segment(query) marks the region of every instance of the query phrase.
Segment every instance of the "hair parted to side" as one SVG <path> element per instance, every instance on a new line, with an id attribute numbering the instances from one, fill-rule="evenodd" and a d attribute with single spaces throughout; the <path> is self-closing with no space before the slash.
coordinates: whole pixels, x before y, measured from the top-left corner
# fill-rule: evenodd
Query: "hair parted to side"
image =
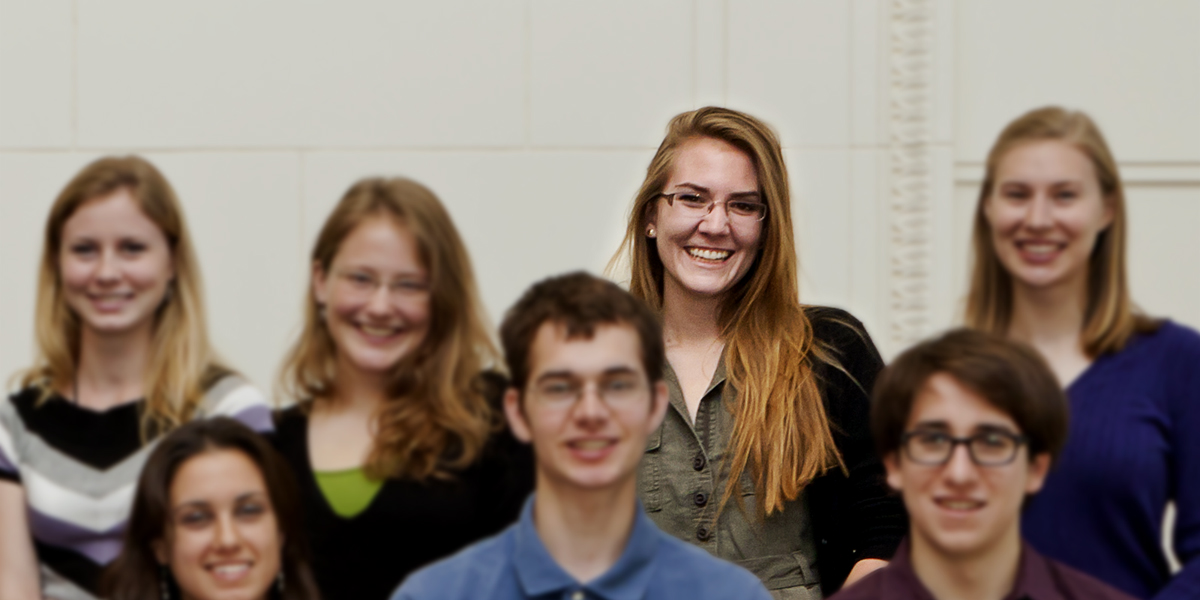
<path id="1" fill-rule="evenodd" d="M 1050 454 L 1052 462 L 1058 458 L 1068 434 L 1068 401 L 1055 376 L 1039 353 L 1022 343 L 1008 340 L 998 335 L 966 328 L 953 330 L 941 336 L 919 343 L 902 353 L 881 373 L 876 382 L 870 414 L 872 432 L 880 455 L 884 456 L 898 451 L 917 396 L 934 374 L 944 373 L 1010 417 L 1029 440 L 1029 460 L 1044 452 Z"/>
<path id="2" fill-rule="evenodd" d="M 760 193 L 769 210 L 763 225 L 761 250 L 749 273 L 730 290 L 722 302 L 720 318 L 729 381 L 739 393 L 736 405 L 728 408 L 736 415 L 729 456 L 730 473 L 720 508 L 732 497 L 746 468 L 752 473 L 760 512 L 766 515 L 783 510 L 785 502 L 796 499 L 807 484 L 830 468 L 844 466 L 835 445 L 811 360 L 815 359 L 841 368 L 828 350 L 816 343 L 811 325 L 798 298 L 797 262 L 791 214 L 789 184 L 779 139 L 766 124 L 747 114 L 726 108 L 707 107 L 674 116 L 635 198 L 622 246 L 609 264 L 610 275 L 625 258 L 630 264 L 630 292 L 661 312 L 664 270 L 654 240 L 646 236 L 648 220 L 671 175 L 677 150 L 692 138 L 711 138 L 724 141 L 746 153 L 755 166 Z"/>
<path id="3" fill-rule="evenodd" d="M 46 224 L 38 279 L 35 324 L 38 352 L 34 366 L 21 374 L 20 385 L 39 387 L 43 401 L 59 390 L 70 389 L 78 373 L 81 338 L 81 320 L 65 302 L 60 267 L 64 223 L 85 203 L 108 196 L 121 189 L 127 190 L 144 214 L 160 228 L 169 244 L 175 277 L 168 286 L 169 297 L 156 312 L 150 358 L 144 377 L 146 405 L 142 417 L 143 437 L 170 430 L 191 419 L 203 401 L 205 390 L 231 371 L 218 360 L 208 337 L 200 271 L 182 209 L 172 186 L 152 164 L 139 156 L 103 157 L 87 165 L 63 188 L 51 208 Z"/>
<path id="4" fill-rule="evenodd" d="M 665 355 L 662 331 L 657 316 L 642 302 L 612 282 L 583 272 L 574 272 L 542 280 L 530 287 L 506 314 L 500 329 L 501 338 L 512 379 L 511 385 L 523 393 L 531 370 L 529 362 L 532 345 L 543 324 L 550 323 L 565 326 L 568 338 L 591 338 L 599 325 L 627 324 L 638 332 L 642 352 L 641 361 L 650 382 L 662 381 Z"/>
<path id="5" fill-rule="evenodd" d="M 430 278 L 431 321 L 425 340 L 393 367 L 388 385 L 389 400 L 376 416 L 377 432 L 366 466 L 367 474 L 375 478 L 393 477 L 420 480 L 433 476 L 444 478 L 476 461 L 490 435 L 503 424 L 498 411 L 490 405 L 481 371 L 500 365 L 498 354 L 478 292 L 468 253 L 447 211 L 433 192 L 417 182 L 402 178 L 368 178 L 355 183 L 345 194 L 321 228 L 310 259 L 328 274 L 344 239 L 363 222 L 375 218 L 390 218 L 411 232 Z M 330 402 L 337 396 L 337 350 L 310 287 L 307 295 L 303 332 L 288 354 L 279 382 L 285 393 L 302 402 Z"/>
<path id="6" fill-rule="evenodd" d="M 1127 222 L 1124 190 L 1116 162 L 1099 128 L 1087 114 L 1054 106 L 1031 110 L 1008 124 L 994 143 L 987 157 L 985 177 L 978 198 L 972 236 L 973 266 L 965 318 L 967 326 L 1005 335 L 1013 317 L 1013 281 L 996 254 L 991 231 L 985 212 L 985 204 L 995 191 L 998 165 L 1011 150 L 1025 143 L 1048 140 L 1062 141 L 1082 151 L 1092 162 L 1102 194 L 1112 211 L 1112 223 L 1099 235 L 1089 261 L 1087 277 L 1087 295 L 1081 339 L 1083 350 L 1089 357 L 1119 351 L 1135 333 L 1155 330 L 1156 321 L 1138 313 L 1130 297 L 1126 259 Z"/>
<path id="7" fill-rule="evenodd" d="M 310 567 L 307 541 L 298 499 L 299 495 L 289 467 L 264 438 L 241 423 L 228 417 L 218 417 L 210 419 L 198 419 L 181 426 L 163 439 L 147 459 L 137 484 L 128 526 L 124 535 L 122 553 L 106 570 L 102 582 L 104 597 L 125 600 L 158 600 L 161 596 L 160 567 L 153 548 L 156 542 L 169 542 L 171 506 L 170 490 L 177 473 L 187 461 L 209 452 L 228 450 L 240 452 L 254 463 L 262 476 L 279 528 L 286 542 L 282 546 L 281 566 L 285 583 L 282 595 L 273 585 L 268 597 L 277 600 L 319 600 L 320 596 Z M 166 584 L 178 595 L 179 591 L 172 576 Z"/>

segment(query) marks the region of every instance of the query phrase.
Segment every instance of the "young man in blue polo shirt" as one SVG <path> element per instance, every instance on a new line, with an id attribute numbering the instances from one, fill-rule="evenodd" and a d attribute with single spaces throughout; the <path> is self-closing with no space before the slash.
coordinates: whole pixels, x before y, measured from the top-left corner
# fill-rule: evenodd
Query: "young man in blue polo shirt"
<path id="1" fill-rule="evenodd" d="M 1020 538 L 1020 510 L 1027 495 L 1037 493 L 1067 437 L 1067 400 L 1052 372 L 1031 348 L 976 331 L 959 330 L 917 345 L 900 355 L 877 379 L 871 413 L 872 430 L 885 465 L 889 484 L 902 494 L 910 519 L 910 533 L 888 565 L 834 596 L 838 600 L 1133 600 L 1124 594 L 1084 574 L 1042 556 Z"/>
<path id="2" fill-rule="evenodd" d="M 642 510 L 636 498 L 636 472 L 649 435 L 659 427 L 669 401 L 662 375 L 665 358 L 661 330 L 653 312 L 613 283 L 582 273 L 548 279 L 533 286 L 508 313 L 500 331 L 513 380 L 504 400 L 506 416 L 516 436 L 533 445 L 537 467 L 537 486 L 516 524 L 498 535 L 411 575 L 393 596 L 393 600 L 561 599 L 566 600 L 711 599 L 770 600 L 770 595 L 751 573 L 659 531 Z"/>

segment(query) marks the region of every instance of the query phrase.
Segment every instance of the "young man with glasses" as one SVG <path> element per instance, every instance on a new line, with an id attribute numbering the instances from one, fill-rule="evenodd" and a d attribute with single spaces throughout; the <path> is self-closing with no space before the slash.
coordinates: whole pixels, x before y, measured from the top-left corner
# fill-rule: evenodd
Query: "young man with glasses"
<path id="1" fill-rule="evenodd" d="M 613 283 L 580 272 L 546 280 L 533 286 L 507 314 L 500 332 L 513 382 L 505 397 L 505 413 L 516 436 L 534 447 L 537 475 L 536 493 L 526 503 L 518 522 L 498 536 L 469 547 L 451 558 L 413 574 L 393 596 L 393 600 L 523 599 L 616 600 L 651 598 L 770 600 L 770 595 L 752 574 L 660 531 L 643 513 L 636 497 L 637 468 L 650 434 L 659 428 L 669 400 L 662 376 L 665 357 L 661 329 L 653 312 Z"/>
<path id="2" fill-rule="evenodd" d="M 1067 401 L 1053 374 L 1034 350 L 978 331 L 958 330 L 919 344 L 897 357 L 876 382 L 870 423 L 892 487 L 901 493 L 910 517 L 910 533 L 889 565 L 836 595 L 835 600 L 1132 600 L 1124 594 L 1082 573 L 1043 557 L 1020 539 L 1019 516 L 1025 497 L 1038 491 L 1067 437 Z"/>

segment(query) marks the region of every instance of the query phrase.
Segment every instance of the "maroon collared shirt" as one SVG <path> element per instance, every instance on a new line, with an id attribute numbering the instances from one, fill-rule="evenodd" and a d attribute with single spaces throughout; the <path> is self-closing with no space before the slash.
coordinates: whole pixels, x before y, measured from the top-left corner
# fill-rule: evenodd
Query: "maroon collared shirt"
<path id="1" fill-rule="evenodd" d="M 1134 600 L 1134 598 L 1111 587 L 1090 576 L 1042 556 L 1023 541 L 1019 568 L 1014 588 L 1003 600 Z M 872 573 L 864 579 L 834 595 L 830 600 L 937 600 L 919 580 L 911 564 L 909 539 L 904 539 L 888 566 Z"/>

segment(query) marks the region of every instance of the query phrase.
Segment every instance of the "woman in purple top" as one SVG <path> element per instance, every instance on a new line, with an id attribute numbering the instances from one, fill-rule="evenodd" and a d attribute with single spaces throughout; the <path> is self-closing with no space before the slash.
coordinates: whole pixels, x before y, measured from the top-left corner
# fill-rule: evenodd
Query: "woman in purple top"
<path id="1" fill-rule="evenodd" d="M 1049 107 L 1032 111 L 1009 123 L 991 149 L 977 207 L 973 234 L 974 266 L 966 313 L 967 325 L 1028 343 L 1042 354 L 1069 395 L 1071 411 L 1069 440 L 1060 460 L 1040 494 L 1030 500 L 1023 518 L 1023 534 L 1042 553 L 1089 573 L 1137 597 L 1162 600 L 1200 597 L 1200 435 L 1188 434 L 1200 430 L 1200 335 L 1187 327 L 1138 314 L 1129 295 L 1125 259 L 1127 226 L 1122 185 L 1113 156 L 1097 126 L 1084 113 Z M 1172 542 L 1184 569 L 1173 576 L 1160 541 L 1165 509 L 1171 500 L 1179 509 Z"/>

